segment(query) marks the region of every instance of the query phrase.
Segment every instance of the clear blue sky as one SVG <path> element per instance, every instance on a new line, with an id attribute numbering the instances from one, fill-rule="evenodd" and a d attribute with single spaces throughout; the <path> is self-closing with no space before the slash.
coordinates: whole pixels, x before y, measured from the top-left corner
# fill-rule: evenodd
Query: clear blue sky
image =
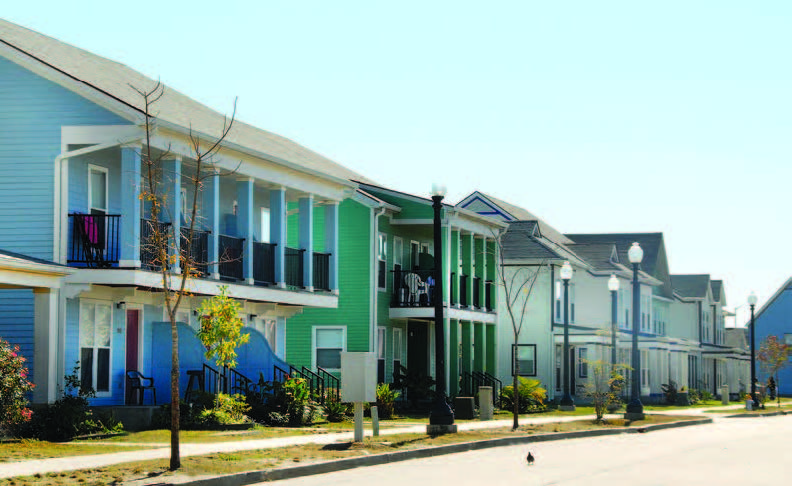
<path id="1" fill-rule="evenodd" d="M 741 305 L 752 288 L 763 302 L 792 272 L 789 186 L 792 182 L 792 62 L 792 5 L 788 2 L 548 2 L 408 2 L 141 1 L 42 1 L 4 4 L 5 18 L 131 66 L 219 110 L 227 112 L 238 95 L 240 119 L 291 138 L 388 186 L 419 194 L 428 194 L 432 181 L 444 181 L 454 202 L 477 188 L 522 205 L 564 232 L 664 231 L 672 273 L 706 273 L 725 279 L 729 306 Z"/>

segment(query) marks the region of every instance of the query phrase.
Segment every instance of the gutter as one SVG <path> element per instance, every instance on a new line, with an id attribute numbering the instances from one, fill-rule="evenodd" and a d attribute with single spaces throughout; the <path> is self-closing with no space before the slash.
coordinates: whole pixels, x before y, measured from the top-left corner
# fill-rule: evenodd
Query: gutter
<path id="1" fill-rule="evenodd" d="M 384 215 L 386 208 L 382 206 L 377 213 L 372 207 L 371 213 L 372 243 L 372 251 L 370 268 L 371 286 L 371 309 L 369 329 L 369 348 L 371 352 L 376 352 L 377 346 L 377 333 L 378 297 L 379 291 L 377 279 L 378 257 L 377 259 L 379 229 L 378 224 L 380 216 Z M 387 277 L 386 279 L 386 287 L 387 285 Z"/>

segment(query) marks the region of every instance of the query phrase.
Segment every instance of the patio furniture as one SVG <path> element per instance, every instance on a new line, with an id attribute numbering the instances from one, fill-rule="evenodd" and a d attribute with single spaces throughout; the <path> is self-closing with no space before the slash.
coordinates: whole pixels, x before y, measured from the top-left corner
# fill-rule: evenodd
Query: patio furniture
<path id="1" fill-rule="evenodd" d="M 128 370 L 126 373 L 128 385 L 127 388 L 128 393 L 127 402 L 130 403 L 133 396 L 137 392 L 137 405 L 143 405 L 144 394 L 147 389 L 152 391 L 153 405 L 156 405 L 156 390 L 153 383 L 153 378 L 146 377 L 136 370 Z"/>
<path id="2" fill-rule="evenodd" d="M 408 291 L 408 305 L 416 306 L 420 304 L 420 295 L 427 295 L 428 300 L 428 296 L 425 282 L 423 282 L 419 275 L 415 273 L 408 273 L 403 277 Z"/>

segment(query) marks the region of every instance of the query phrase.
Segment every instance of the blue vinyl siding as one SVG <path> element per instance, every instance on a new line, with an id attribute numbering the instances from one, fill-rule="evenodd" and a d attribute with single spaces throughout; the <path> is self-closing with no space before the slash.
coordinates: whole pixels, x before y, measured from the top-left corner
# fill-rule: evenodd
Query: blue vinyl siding
<path id="1" fill-rule="evenodd" d="M 6 176 L 0 179 L 0 248 L 44 259 L 53 259 L 54 160 L 61 150 L 61 126 L 128 124 L 124 120 L 78 95 L 32 73 L 5 59 L 0 57 L 0 168 L 0 172 Z"/>
<path id="2" fill-rule="evenodd" d="M 30 377 L 33 377 L 34 333 L 34 303 L 32 290 L 15 290 L 0 290 L 0 337 L 14 345 L 19 345 L 21 354 L 26 358 Z"/>
<path id="3" fill-rule="evenodd" d="M 792 334 L 792 283 L 786 289 L 779 294 L 777 298 L 768 305 L 756 319 L 755 347 L 758 352 L 764 340 L 774 334 L 783 344 L 786 334 Z M 778 383 L 779 393 L 784 396 L 792 396 L 792 366 L 787 366 L 779 372 Z M 757 361 L 757 379 L 762 383 L 766 383 L 767 375 Z"/>

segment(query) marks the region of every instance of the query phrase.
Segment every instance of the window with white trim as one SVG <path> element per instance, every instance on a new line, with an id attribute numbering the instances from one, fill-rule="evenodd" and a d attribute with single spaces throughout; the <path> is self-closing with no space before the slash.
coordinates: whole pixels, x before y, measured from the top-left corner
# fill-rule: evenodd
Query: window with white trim
<path id="1" fill-rule="evenodd" d="M 90 214 L 107 214 L 108 210 L 108 169 L 99 166 L 89 165 L 89 198 L 88 205 Z"/>
<path id="2" fill-rule="evenodd" d="M 378 249 L 377 253 L 378 259 L 378 287 L 381 292 L 386 290 L 387 281 L 386 277 L 387 271 L 387 235 L 384 233 L 378 233 Z"/>
<path id="3" fill-rule="evenodd" d="M 393 334 L 393 369 L 398 370 L 403 361 L 403 350 L 402 333 L 402 329 L 398 328 L 395 328 L 392 330 Z"/>
<path id="4" fill-rule="evenodd" d="M 80 355 L 80 371 L 81 385 L 83 389 L 93 388 L 99 396 L 111 393 L 111 353 L 112 331 L 112 304 L 99 302 L 81 301 L 80 306 L 79 333 Z"/>
<path id="5" fill-rule="evenodd" d="M 649 387 L 650 385 L 649 378 L 650 380 L 649 361 L 649 354 L 647 350 L 641 350 L 640 354 L 641 382 L 641 387 Z"/>
<path id="6" fill-rule="evenodd" d="M 385 327 L 377 327 L 377 367 L 378 365 L 377 374 L 377 383 L 385 383 L 385 371 L 386 349 L 386 331 Z"/>
<path id="7" fill-rule="evenodd" d="M 554 321 L 557 323 L 563 323 L 563 308 L 562 310 L 563 295 L 562 284 L 560 280 L 555 282 L 555 303 Z"/>
<path id="8" fill-rule="evenodd" d="M 345 328 L 341 327 L 314 327 L 314 361 L 316 366 L 329 370 L 340 370 L 341 366 L 341 353 L 345 348 L 344 344 L 345 338 Z"/>
<path id="9" fill-rule="evenodd" d="M 578 348 L 578 376 L 581 378 L 587 378 L 588 376 L 587 348 Z"/>
<path id="10" fill-rule="evenodd" d="M 260 242 L 269 243 L 271 238 L 270 231 L 270 209 L 265 207 L 261 207 L 260 212 Z"/>
<path id="11" fill-rule="evenodd" d="M 394 237 L 393 244 L 393 276 L 394 280 L 393 285 L 394 290 L 403 287 L 403 281 L 399 281 L 402 277 L 403 263 L 402 259 L 403 257 L 403 240 L 399 237 Z"/>
<path id="12" fill-rule="evenodd" d="M 516 371 L 519 376 L 536 376 L 536 345 L 532 344 L 512 344 L 512 376 L 514 376 Z"/>

